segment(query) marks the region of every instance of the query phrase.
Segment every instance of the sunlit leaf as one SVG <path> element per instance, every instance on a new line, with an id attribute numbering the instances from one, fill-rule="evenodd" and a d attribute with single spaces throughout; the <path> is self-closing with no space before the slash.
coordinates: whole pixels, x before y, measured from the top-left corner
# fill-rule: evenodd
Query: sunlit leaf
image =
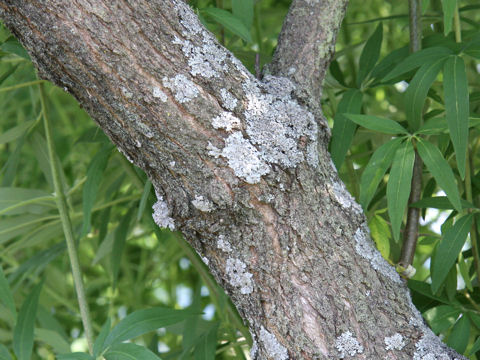
<path id="1" fill-rule="evenodd" d="M 362 93 L 357 89 L 351 89 L 345 92 L 337 108 L 337 111 L 335 115 L 330 146 L 330 152 L 334 163 L 338 170 L 341 167 L 352 141 L 357 125 L 342 115 L 345 113 L 354 114 L 360 112 L 362 104 Z"/>
<path id="2" fill-rule="evenodd" d="M 390 256 L 390 242 L 389 240 L 391 236 L 390 229 L 388 224 L 384 218 L 379 215 L 375 215 L 369 220 L 368 224 L 370 229 L 371 235 L 375 243 L 377 248 L 385 259 L 388 259 Z"/>
<path id="3" fill-rule="evenodd" d="M 43 282 L 41 282 L 33 288 L 31 292 L 24 301 L 18 314 L 17 322 L 14 329 L 13 338 L 13 348 L 18 360 L 30 360 L 33 351 L 34 331 L 34 327 L 39 297 L 42 288 Z"/>
<path id="4" fill-rule="evenodd" d="M 379 23 L 375 31 L 369 38 L 366 43 L 360 56 L 359 65 L 359 70 L 357 76 L 357 87 L 361 87 L 362 83 L 368 76 L 374 67 L 379 57 L 383 36 L 383 24 Z"/>
<path id="5" fill-rule="evenodd" d="M 446 118 L 450 132 L 450 135 L 455 151 L 458 169 L 463 180 L 465 175 L 466 156 L 468 140 L 469 114 L 469 100 L 468 85 L 465 66 L 463 59 L 457 56 L 454 56 L 447 59 L 444 65 L 444 82 L 445 104 Z"/>
<path id="6" fill-rule="evenodd" d="M 392 162 L 395 154 L 401 144 L 402 139 L 398 138 L 385 143 L 377 149 L 376 149 L 369 161 L 362 175 L 360 183 L 360 203 L 365 210 L 367 209 L 369 204 L 376 192 L 379 185 Z"/>
<path id="7" fill-rule="evenodd" d="M 465 242 L 471 227 L 473 218 L 472 214 L 467 214 L 456 221 L 455 224 L 444 233 L 441 240 L 436 248 L 436 256 L 433 258 L 431 266 L 432 287 L 432 291 L 436 293 L 446 278 L 449 271 L 454 264 L 457 257 Z"/>
<path id="8" fill-rule="evenodd" d="M 400 233 L 400 229 L 410 193 L 413 168 L 415 157 L 414 147 L 410 141 L 406 141 L 396 152 L 393 161 L 387 185 L 387 197 L 388 211 L 392 227 L 392 233 L 395 241 L 398 241 Z"/>
<path id="9" fill-rule="evenodd" d="M 444 190 L 449 200 L 457 211 L 461 211 L 462 207 L 458 190 L 452 170 L 440 151 L 437 147 L 428 141 L 419 139 L 417 143 L 417 149 L 421 158 L 441 189 Z"/>

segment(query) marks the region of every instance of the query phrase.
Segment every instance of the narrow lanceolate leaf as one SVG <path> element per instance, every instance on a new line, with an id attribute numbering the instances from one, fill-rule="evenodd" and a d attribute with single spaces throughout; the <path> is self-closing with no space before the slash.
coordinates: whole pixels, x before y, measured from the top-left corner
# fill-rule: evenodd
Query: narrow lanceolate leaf
<path id="1" fill-rule="evenodd" d="M 419 129 L 421 123 L 422 113 L 428 91 L 438 74 L 445 60 L 446 59 L 439 59 L 432 63 L 427 63 L 421 66 L 410 83 L 405 93 L 405 109 L 407 120 L 411 130 L 415 131 Z"/>
<path id="2" fill-rule="evenodd" d="M 214 359 L 216 350 L 217 341 L 218 323 L 211 327 L 208 331 L 201 336 L 195 347 L 194 354 L 194 360 L 205 360 Z"/>
<path id="3" fill-rule="evenodd" d="M 106 360 L 132 360 L 136 359 L 149 360 L 160 360 L 160 358 L 152 352 L 146 348 L 142 346 L 131 343 L 123 343 L 112 346 L 103 356 Z"/>
<path id="4" fill-rule="evenodd" d="M 99 356 L 101 352 L 104 348 L 103 346 L 106 339 L 111 329 L 111 320 L 109 317 L 103 326 L 101 330 L 94 343 L 93 348 L 93 354 L 95 357 Z"/>
<path id="5" fill-rule="evenodd" d="M 403 63 L 409 54 L 408 46 L 404 46 L 404 47 L 394 50 L 382 59 L 374 68 L 371 73 L 371 77 L 381 80 L 395 68 L 400 64 Z"/>
<path id="6" fill-rule="evenodd" d="M 233 15 L 240 19 L 245 25 L 249 30 L 252 25 L 254 13 L 254 0 L 232 0 L 232 9 Z"/>
<path id="7" fill-rule="evenodd" d="M 146 309 L 137 311 L 127 316 L 115 326 L 107 337 L 103 345 L 103 350 L 110 346 L 136 337 L 151 331 L 177 323 L 181 322 L 193 315 L 199 315 L 187 310 L 176 310 L 167 308 L 155 307 L 157 308 Z"/>
<path id="8" fill-rule="evenodd" d="M 0 344 L 0 360 L 12 360 L 12 358 L 7 348 L 2 344 Z"/>
<path id="9" fill-rule="evenodd" d="M 435 62 L 440 59 L 443 59 L 452 54 L 452 50 L 446 47 L 442 47 L 433 47 L 427 48 L 417 52 L 410 54 L 405 60 L 401 62 L 392 70 L 384 77 L 384 81 L 390 80 L 407 73 L 420 67 L 426 64 L 431 64 Z"/>
<path id="10" fill-rule="evenodd" d="M 17 139 L 23 135 L 32 125 L 35 122 L 32 120 L 33 121 L 28 121 L 20 124 L 8 130 L 1 134 L 0 135 L 0 145 L 7 143 L 9 143 Z"/>
<path id="11" fill-rule="evenodd" d="M 252 41 L 250 30 L 247 27 L 242 21 L 242 20 L 235 16 L 231 13 L 225 10 L 217 8 L 206 8 L 201 11 L 201 13 L 206 15 L 223 26 L 223 27 L 244 40 L 249 43 L 253 42 Z"/>
<path id="12" fill-rule="evenodd" d="M 357 124 L 370 130 L 393 135 L 400 134 L 408 134 L 408 132 L 405 128 L 395 121 L 390 119 L 382 118 L 370 115 L 363 115 L 347 114 L 343 115 Z"/>
<path id="13" fill-rule="evenodd" d="M 449 273 L 450 269 L 454 264 L 466 240 L 468 234 L 471 228 L 473 218 L 473 214 L 467 214 L 456 221 L 456 223 L 444 233 L 441 240 L 437 246 L 435 255 L 433 258 L 431 266 L 432 290 L 433 294 L 437 292 Z"/>
<path id="14" fill-rule="evenodd" d="M 13 348 L 18 360 L 30 360 L 32 355 L 34 335 L 34 327 L 39 297 L 43 283 L 42 281 L 40 284 L 36 285 L 32 291 L 24 301 L 18 315 L 17 322 L 14 329 L 13 340 Z"/>
<path id="15" fill-rule="evenodd" d="M 442 5 L 444 17 L 444 34 L 446 35 L 451 31 L 452 27 L 452 23 L 455 10 L 457 4 L 457 0 L 442 0 Z"/>
<path id="16" fill-rule="evenodd" d="M 95 360 L 95 358 L 88 354 L 86 353 L 76 352 L 74 353 L 58 355 L 57 358 L 59 360 Z"/>
<path id="17" fill-rule="evenodd" d="M 456 210 L 460 212 L 462 208 L 462 206 L 454 175 L 451 168 L 438 148 L 428 141 L 419 139 L 417 147 L 419 154 L 429 171 L 433 176 L 440 187 L 446 194 L 448 198 Z"/>
<path id="18" fill-rule="evenodd" d="M 442 209 L 446 210 L 449 209 L 453 210 L 454 208 L 452 204 L 447 197 L 443 196 L 438 196 L 436 197 L 430 197 L 424 198 L 410 205 L 411 207 L 424 208 L 431 208 Z M 473 209 L 477 207 L 464 199 L 461 199 L 462 209 L 466 209 L 470 208 Z"/>
<path id="19" fill-rule="evenodd" d="M 363 94 L 357 89 L 351 89 L 346 91 L 338 105 L 336 115 L 335 113 L 330 150 L 332 159 L 337 169 L 340 169 L 353 139 L 356 127 L 356 124 L 351 121 L 342 114 L 347 113 L 352 114 L 359 113 L 361 109 Z"/>
<path id="20" fill-rule="evenodd" d="M 83 219 L 82 236 L 86 235 L 90 229 L 91 223 L 91 212 L 96 199 L 99 186 L 110 155 L 110 151 L 108 151 L 109 145 L 104 145 L 98 153 L 94 157 L 91 162 L 87 171 L 87 178 L 83 190 Z"/>
<path id="21" fill-rule="evenodd" d="M 407 205 L 411 187 L 411 183 L 415 154 L 413 146 L 410 141 L 406 141 L 397 151 L 394 158 L 387 186 L 387 195 L 388 211 L 392 227 L 392 231 L 395 241 L 398 241 L 402 222 L 405 210 Z"/>
<path id="22" fill-rule="evenodd" d="M 362 83 L 368 76 L 374 67 L 379 57 L 381 45 L 383 37 L 383 24 L 379 22 L 379 24 L 374 32 L 367 41 L 364 47 L 360 57 L 359 64 L 359 69 L 357 77 L 357 86 L 360 87 Z"/>
<path id="23" fill-rule="evenodd" d="M 119 224 L 115 231 L 110 261 L 112 267 L 113 283 L 113 287 L 115 288 L 119 272 L 122 256 L 126 241 L 129 230 L 130 223 L 133 213 L 134 208 L 132 207 L 122 219 Z"/>
<path id="24" fill-rule="evenodd" d="M 445 102 L 446 118 L 451 138 L 455 151 L 458 169 L 463 180 L 465 176 L 466 155 L 468 139 L 469 115 L 469 100 L 468 85 L 464 61 L 461 57 L 454 56 L 447 59 L 444 65 L 444 84 Z"/>
<path id="25" fill-rule="evenodd" d="M 390 166 L 397 151 L 401 144 L 402 140 L 403 139 L 397 138 L 386 143 L 379 147 L 374 153 L 370 159 L 362 175 L 360 185 L 360 203 L 365 210 L 366 210 L 377 190 L 378 186 L 382 180 L 387 170 Z"/>
<path id="26" fill-rule="evenodd" d="M 471 325 L 467 315 L 464 313 L 460 319 L 456 323 L 453 328 L 453 329 L 448 338 L 447 343 L 451 348 L 455 349 L 458 353 L 462 354 L 464 353 L 469 342 L 470 329 Z"/>
<path id="27" fill-rule="evenodd" d="M 3 303 L 10 311 L 12 315 L 16 318 L 17 313 L 16 312 L 15 304 L 13 296 L 10 289 L 9 284 L 5 276 L 2 268 L 0 264 L 0 303 Z"/>

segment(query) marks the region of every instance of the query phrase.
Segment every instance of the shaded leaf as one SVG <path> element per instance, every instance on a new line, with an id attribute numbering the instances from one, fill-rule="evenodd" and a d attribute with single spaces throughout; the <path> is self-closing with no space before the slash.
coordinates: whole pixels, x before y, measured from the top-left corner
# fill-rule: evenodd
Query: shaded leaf
<path id="1" fill-rule="evenodd" d="M 446 278 L 450 269 L 455 263 L 455 261 L 465 242 L 471 227 L 473 218 L 473 214 L 467 214 L 456 221 L 455 224 L 444 233 L 441 240 L 436 247 L 436 253 L 431 265 L 432 291 L 436 293 Z"/>
<path id="2" fill-rule="evenodd" d="M 442 5 L 444 17 L 444 35 L 447 35 L 452 29 L 452 23 L 455 10 L 457 4 L 457 0 L 442 0 Z"/>
<path id="3" fill-rule="evenodd" d="M 474 354 L 478 351 L 480 350 L 480 337 L 477 337 L 477 339 L 472 347 L 469 351 L 469 354 Z"/>
<path id="4" fill-rule="evenodd" d="M 208 331 L 202 335 L 196 343 L 194 354 L 194 360 L 207 360 L 214 359 L 216 350 L 217 340 L 217 335 L 219 323 L 214 323 Z"/>
<path id="5" fill-rule="evenodd" d="M 29 213 L 40 214 L 51 208 L 55 205 L 54 201 L 55 199 L 52 195 L 42 190 L 11 187 L 0 187 L 0 215 L 16 215 L 24 213 Z M 42 199 L 44 202 L 49 201 L 52 205 L 47 207 L 34 201 L 35 198 L 49 198 L 47 199 Z M 21 205 L 23 201 L 27 203 L 25 205 Z"/>
<path id="6" fill-rule="evenodd" d="M 132 360 L 136 359 L 149 360 L 160 360 L 160 358 L 152 352 L 145 347 L 131 343 L 123 343 L 114 345 L 103 355 L 106 360 Z"/>
<path id="7" fill-rule="evenodd" d="M 5 345 L 1 344 L 0 345 L 0 360 L 12 360 L 12 358 L 8 350 Z"/>
<path id="8" fill-rule="evenodd" d="M 369 38 L 366 43 L 361 54 L 359 62 L 359 70 L 357 76 L 357 87 L 361 87 L 362 83 L 368 76 L 374 67 L 379 57 L 381 45 L 383 37 L 383 24 L 380 22 L 374 32 Z"/>
<path id="9" fill-rule="evenodd" d="M 1 134 L 0 135 L 0 145 L 7 143 L 9 143 L 21 137 L 34 123 L 33 119 L 32 121 L 23 122 L 18 125 L 14 127 L 9 129 Z"/>
<path id="10" fill-rule="evenodd" d="M 404 62 L 406 57 L 409 55 L 409 50 L 408 46 L 401 47 L 403 48 L 396 49 L 391 52 L 377 64 L 373 70 L 372 69 L 371 77 L 381 80 L 399 64 Z"/>
<path id="11" fill-rule="evenodd" d="M 344 116 L 357 124 L 370 130 L 376 131 L 388 134 L 396 135 L 397 134 L 408 134 L 408 131 L 395 121 L 390 119 L 382 118 L 370 115 L 366 115 L 344 114 Z"/>
<path id="12" fill-rule="evenodd" d="M 34 327 L 39 297 L 42 288 L 43 282 L 41 282 L 33 288 L 31 292 L 24 301 L 19 312 L 17 322 L 14 329 L 13 338 L 13 348 L 18 360 L 30 360 L 33 351 L 34 331 Z"/>
<path id="13" fill-rule="evenodd" d="M 374 153 L 367 164 L 363 173 L 362 173 L 360 185 L 360 203 L 365 210 L 366 210 L 387 170 L 390 166 L 396 152 L 401 145 L 402 139 L 398 138 L 386 143 L 379 147 Z"/>
<path id="14" fill-rule="evenodd" d="M 200 10 L 202 14 L 206 15 L 223 26 L 223 27 L 244 40 L 249 43 L 253 42 L 252 41 L 250 31 L 247 27 L 242 21 L 242 20 L 235 16 L 231 13 L 225 10 L 211 7 Z"/>
<path id="15" fill-rule="evenodd" d="M 112 319 L 108 318 L 107 319 L 95 341 L 93 347 L 93 354 L 95 357 L 99 356 L 101 352 L 104 348 L 104 343 L 111 329 L 111 320 Z"/>
<path id="16" fill-rule="evenodd" d="M 146 309 L 137 311 L 129 315 L 119 322 L 112 330 L 105 340 L 102 351 L 109 346 L 110 346 L 136 337 L 159 328 L 181 322 L 193 315 L 198 315 L 188 310 L 177 310 L 168 308 L 156 307 L 154 308 Z"/>
<path id="17" fill-rule="evenodd" d="M 396 152 L 393 161 L 387 186 L 387 195 L 388 211 L 392 227 L 392 233 L 395 241 L 398 241 L 400 233 L 400 229 L 410 193 L 412 175 L 415 156 L 414 148 L 410 141 L 406 141 Z"/>
<path id="18" fill-rule="evenodd" d="M 458 353 L 463 354 L 465 351 L 469 341 L 470 329 L 470 322 L 468 317 L 466 314 L 462 314 L 461 318 L 455 324 L 452 331 L 448 337 L 447 344 L 458 352 Z"/>
<path id="19" fill-rule="evenodd" d="M 60 334 L 55 331 L 48 329 L 37 328 L 35 331 L 35 338 L 40 341 L 51 346 L 55 353 L 59 354 L 66 353 L 70 353 L 70 345 Z"/>
<path id="20" fill-rule="evenodd" d="M 232 0 L 232 9 L 233 15 L 240 19 L 243 22 L 247 29 L 251 28 L 253 22 L 254 12 L 254 0 Z"/>
<path id="21" fill-rule="evenodd" d="M 405 112 L 410 128 L 414 131 L 419 129 L 421 122 L 422 114 L 424 105 L 428 91 L 436 78 L 445 60 L 444 57 L 431 63 L 427 63 L 421 66 L 419 70 L 416 73 L 409 85 L 405 93 Z"/>
<path id="22" fill-rule="evenodd" d="M 57 358 L 59 360 L 95 360 L 95 358 L 86 353 L 76 352 L 74 353 L 73 353 L 58 355 Z"/>
<path id="23" fill-rule="evenodd" d="M 457 319 L 460 313 L 459 309 L 449 305 L 439 305 L 428 310 L 423 314 L 428 323 L 434 332 L 438 334 L 445 331 L 453 325 Z"/>
<path id="24" fill-rule="evenodd" d="M 357 125 L 342 115 L 346 113 L 352 114 L 361 112 L 362 100 L 363 94 L 357 89 L 350 89 L 344 93 L 342 98 L 338 105 L 336 114 L 335 114 L 330 147 L 330 152 L 334 163 L 337 169 L 340 169 L 353 139 L 356 127 Z"/>
<path id="25" fill-rule="evenodd" d="M 137 218 L 137 222 L 140 221 L 143 215 L 147 202 L 148 199 L 151 192 L 152 184 L 148 179 L 145 183 L 144 188 L 140 202 L 138 207 Z"/>
<path id="26" fill-rule="evenodd" d="M 123 253 L 132 217 L 134 210 L 133 206 L 121 220 L 118 226 L 115 231 L 113 244 L 110 261 L 112 268 L 113 282 L 113 286 L 115 289 Z"/>
<path id="27" fill-rule="evenodd" d="M 446 118 L 450 132 L 450 136 L 454 147 L 457 161 L 457 166 L 462 179 L 464 179 L 465 175 L 466 156 L 468 139 L 469 115 L 469 100 L 468 85 L 465 66 L 463 59 L 457 56 L 454 56 L 447 59 L 444 65 L 444 82 L 445 104 Z"/>
<path id="28" fill-rule="evenodd" d="M 1 264 L 0 266 L 0 300 L 10 311 L 14 317 L 15 319 L 17 315 L 15 304 L 15 303 L 9 284 L 5 276 Z"/>
<path id="29" fill-rule="evenodd" d="M 425 140 L 420 139 L 417 143 L 417 149 L 420 156 L 428 169 L 435 179 L 437 183 L 445 192 L 448 198 L 456 210 L 460 212 L 462 208 L 460 197 L 452 170 L 440 151 L 435 145 Z"/>
<path id="30" fill-rule="evenodd" d="M 433 208 L 446 210 L 450 209 L 454 210 L 454 206 L 451 203 L 446 196 L 439 196 L 433 197 L 424 198 L 414 203 L 410 204 L 411 207 L 424 208 Z M 472 208 L 476 208 L 474 205 L 465 200 L 461 199 L 462 209 Z"/>

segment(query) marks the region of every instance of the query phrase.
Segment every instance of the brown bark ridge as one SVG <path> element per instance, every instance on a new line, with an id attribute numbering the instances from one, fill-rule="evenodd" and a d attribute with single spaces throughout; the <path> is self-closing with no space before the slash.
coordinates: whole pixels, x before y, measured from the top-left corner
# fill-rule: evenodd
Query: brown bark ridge
<path id="1" fill-rule="evenodd" d="M 60 1 L 0 0 L 0 16 L 28 50 L 41 75 L 72 93 L 129 160 L 144 169 L 154 184 L 159 200 L 155 207 L 154 217 L 159 226 L 179 229 L 208 265 L 217 280 L 227 290 L 249 328 L 255 343 L 251 352 L 253 359 L 461 359 L 426 328 L 418 311 L 413 307 L 405 284 L 373 247 L 362 212 L 339 179 L 326 148 L 327 134 L 315 107 L 346 1 L 320 0 L 295 0 L 286 22 L 272 69 L 276 76 L 266 75 L 260 83 L 205 30 L 189 7 L 181 0 L 84 0 Z M 333 11 L 335 15 L 313 13 L 309 29 L 300 26 L 308 11 Z M 301 65 L 292 58 L 296 45 L 290 40 L 297 35 Z M 313 28 L 318 34 L 306 36 Z"/>

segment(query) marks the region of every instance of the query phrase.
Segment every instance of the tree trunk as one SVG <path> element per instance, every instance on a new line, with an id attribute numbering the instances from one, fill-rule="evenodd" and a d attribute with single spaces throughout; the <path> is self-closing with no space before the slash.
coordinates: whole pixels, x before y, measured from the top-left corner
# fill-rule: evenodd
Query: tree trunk
<path id="1" fill-rule="evenodd" d="M 262 82 L 256 80 L 233 55 L 217 43 L 184 2 L 177 0 L 50 1 L 0 0 L 0 16 L 28 50 L 41 76 L 72 93 L 128 159 L 147 173 L 155 187 L 158 197 L 154 217 L 159 226 L 179 229 L 208 265 L 217 280 L 231 297 L 248 326 L 254 340 L 252 359 L 334 359 L 348 357 L 363 359 L 452 359 L 461 357 L 448 348 L 424 325 L 420 313 L 413 307 L 405 283 L 372 245 L 363 213 L 342 184 L 326 150 L 329 132 L 319 107 L 322 80 L 333 52 L 336 34 L 344 14 L 346 0 L 294 0 L 284 25 L 274 60 Z"/>

